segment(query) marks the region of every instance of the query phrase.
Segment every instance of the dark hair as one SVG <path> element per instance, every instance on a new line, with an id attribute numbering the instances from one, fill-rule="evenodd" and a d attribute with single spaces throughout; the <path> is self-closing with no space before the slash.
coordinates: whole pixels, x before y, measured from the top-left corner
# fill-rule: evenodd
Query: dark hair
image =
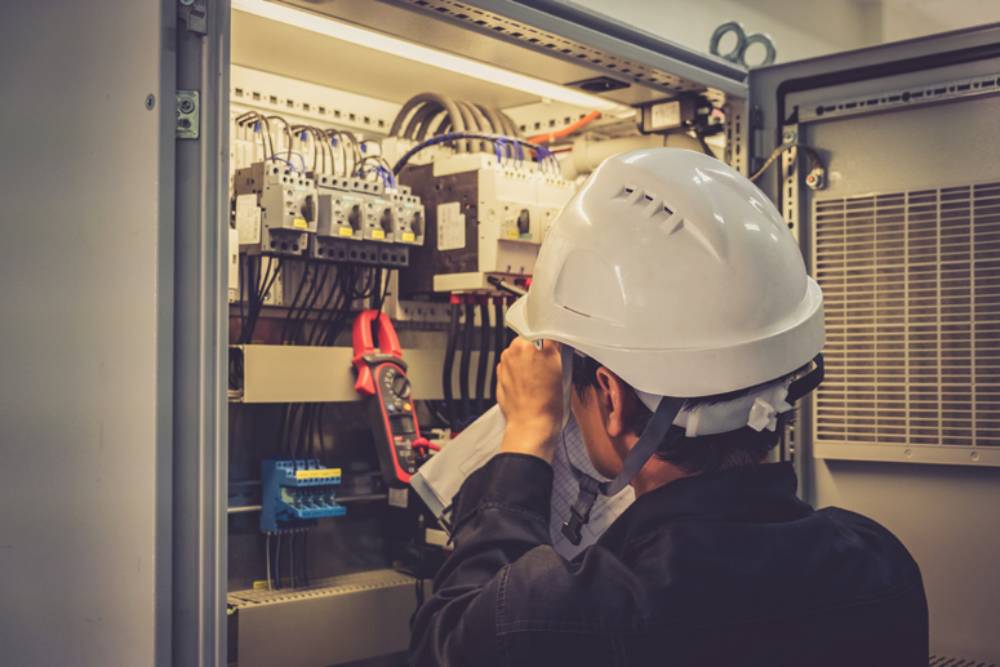
<path id="1" fill-rule="evenodd" d="M 758 432 L 748 426 L 726 433 L 700 436 L 689 438 L 684 435 L 684 430 L 677 426 L 671 426 L 663 444 L 655 455 L 680 467 L 688 473 L 704 473 L 749 466 L 759 463 L 778 442 L 786 426 L 791 423 L 794 413 L 790 411 L 778 416 L 777 428 L 773 432 L 766 429 Z M 573 355 L 572 384 L 579 395 L 588 386 L 598 387 L 596 372 L 603 366 L 595 360 L 577 353 Z M 686 399 L 683 408 L 690 408 L 733 400 L 750 394 L 800 373 L 802 369 L 798 369 L 790 374 L 756 385 L 727 393 Z M 634 390 L 626 383 L 634 398 L 636 414 L 630 426 L 637 434 L 642 432 L 653 413 L 634 395 Z"/>

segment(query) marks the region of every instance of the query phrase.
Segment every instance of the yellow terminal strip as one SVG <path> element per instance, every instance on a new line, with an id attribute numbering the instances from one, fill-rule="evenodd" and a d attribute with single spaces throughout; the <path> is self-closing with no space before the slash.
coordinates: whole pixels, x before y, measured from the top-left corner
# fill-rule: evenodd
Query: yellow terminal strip
<path id="1" fill-rule="evenodd" d="M 341 477 L 341 468 L 323 468 L 321 469 L 307 469 L 295 471 L 295 478 L 300 480 L 305 479 L 329 478 L 334 477 L 338 478 Z"/>

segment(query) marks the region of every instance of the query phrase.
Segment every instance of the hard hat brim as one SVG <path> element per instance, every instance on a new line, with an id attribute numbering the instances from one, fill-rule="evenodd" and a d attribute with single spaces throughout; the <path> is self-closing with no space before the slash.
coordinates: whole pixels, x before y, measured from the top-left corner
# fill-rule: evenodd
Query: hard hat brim
<path id="1" fill-rule="evenodd" d="M 808 278 L 807 292 L 793 322 L 786 323 L 786 328 L 761 339 L 742 341 L 725 348 L 685 349 L 631 349 L 598 345 L 556 330 L 533 330 L 527 320 L 527 295 L 520 297 L 507 311 L 505 323 L 520 336 L 530 340 L 542 338 L 568 345 L 606 366 L 636 389 L 658 396 L 698 397 L 718 394 L 745 388 L 780 377 L 806 364 L 822 349 L 824 342 L 823 299 L 821 290 L 814 280 Z"/>
<path id="2" fill-rule="evenodd" d="M 528 295 L 527 294 L 518 298 L 507 310 L 505 316 L 505 324 L 516 333 L 520 336 L 529 340 L 537 339 L 537 334 L 533 333 L 527 323 L 526 312 Z"/>

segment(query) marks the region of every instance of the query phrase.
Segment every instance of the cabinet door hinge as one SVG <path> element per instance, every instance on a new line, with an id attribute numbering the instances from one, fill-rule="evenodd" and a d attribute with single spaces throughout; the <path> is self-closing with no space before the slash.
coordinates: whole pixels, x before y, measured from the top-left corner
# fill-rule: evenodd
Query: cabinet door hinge
<path id="1" fill-rule="evenodd" d="M 178 0 L 178 16 L 185 24 L 188 31 L 204 36 L 207 30 L 206 9 L 206 4 L 207 0 Z"/>

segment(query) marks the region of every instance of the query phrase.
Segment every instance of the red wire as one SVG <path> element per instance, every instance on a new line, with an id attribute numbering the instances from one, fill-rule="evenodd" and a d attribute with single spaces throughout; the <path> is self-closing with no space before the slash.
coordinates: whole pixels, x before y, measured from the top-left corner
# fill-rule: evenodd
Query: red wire
<path id="1" fill-rule="evenodd" d="M 594 110 L 576 121 L 560 129 L 549 133 L 541 134 L 531 137 L 527 141 L 531 143 L 544 144 L 551 142 L 557 139 L 565 137 L 581 129 L 587 125 L 601 117 L 601 111 Z"/>

